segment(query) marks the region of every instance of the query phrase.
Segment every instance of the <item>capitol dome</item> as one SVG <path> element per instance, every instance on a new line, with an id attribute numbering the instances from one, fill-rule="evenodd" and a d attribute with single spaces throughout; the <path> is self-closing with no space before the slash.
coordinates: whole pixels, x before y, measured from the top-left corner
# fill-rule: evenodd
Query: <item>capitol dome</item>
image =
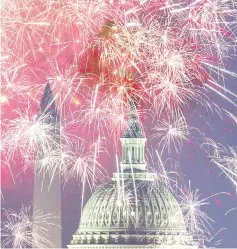
<path id="1" fill-rule="evenodd" d="M 122 153 L 121 172 L 115 173 L 110 181 L 98 187 L 86 204 L 83 211 L 78 229 L 74 235 L 72 240 L 68 248 L 100 249 L 109 248 L 134 248 L 138 249 L 143 248 L 196 248 L 193 242 L 192 236 L 189 235 L 186 229 L 182 212 L 178 203 L 169 190 L 164 187 L 157 185 L 154 179 L 154 174 L 147 172 L 144 151 L 146 140 L 140 131 L 136 115 L 132 114 L 130 120 L 129 127 L 124 136 L 121 140 L 122 144 Z"/>

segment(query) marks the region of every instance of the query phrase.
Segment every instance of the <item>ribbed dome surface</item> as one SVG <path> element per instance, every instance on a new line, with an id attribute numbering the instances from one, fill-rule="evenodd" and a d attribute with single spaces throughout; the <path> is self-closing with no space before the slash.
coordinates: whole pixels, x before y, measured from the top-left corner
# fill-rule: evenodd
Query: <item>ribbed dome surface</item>
<path id="1" fill-rule="evenodd" d="M 153 243 L 164 244 L 164 241 L 170 245 L 178 242 L 182 245 L 192 244 L 192 238 L 187 234 L 182 213 L 178 203 L 169 191 L 162 187 L 154 186 L 154 182 L 148 177 L 142 180 L 138 177 L 134 181 L 129 178 L 122 181 L 114 179 L 99 187 L 91 197 L 84 208 L 79 227 L 72 240 L 70 245 L 95 244 L 116 244 L 147 245 Z M 153 174 L 146 173 L 147 177 Z"/>

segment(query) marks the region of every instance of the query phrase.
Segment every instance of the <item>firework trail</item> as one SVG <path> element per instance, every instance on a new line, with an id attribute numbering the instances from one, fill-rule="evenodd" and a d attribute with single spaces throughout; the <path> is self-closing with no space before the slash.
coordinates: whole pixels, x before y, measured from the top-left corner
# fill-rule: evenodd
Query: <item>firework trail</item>
<path id="1" fill-rule="evenodd" d="M 237 116 L 236 116 L 233 114 L 227 111 L 226 110 L 226 114 L 233 120 L 236 125 L 237 125 Z"/>
<path id="2" fill-rule="evenodd" d="M 237 210 L 237 206 L 236 208 L 233 208 L 227 211 L 225 214 L 226 215 L 231 212 Z"/>
<path id="3" fill-rule="evenodd" d="M 210 139 L 207 139 L 207 141 L 206 145 L 208 146 L 209 150 L 209 155 L 211 159 L 211 162 L 218 166 L 221 170 L 234 185 L 237 189 L 237 148 L 233 147 L 226 147 L 222 145 L 217 143 Z"/>

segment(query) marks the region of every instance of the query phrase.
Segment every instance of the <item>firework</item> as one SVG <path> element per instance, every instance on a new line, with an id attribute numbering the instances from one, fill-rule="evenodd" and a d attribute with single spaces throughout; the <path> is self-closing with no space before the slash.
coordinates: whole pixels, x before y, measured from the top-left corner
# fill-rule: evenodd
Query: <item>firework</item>
<path id="1" fill-rule="evenodd" d="M 69 81 L 62 75 L 62 71 L 68 74 L 55 58 L 60 54 L 66 58 L 72 57 L 67 63 L 90 70 L 87 66 L 80 65 L 80 59 L 87 58 L 81 64 L 88 64 L 90 47 L 97 55 L 95 61 L 99 66 L 99 73 L 105 73 L 111 84 L 115 85 L 116 83 L 109 72 L 125 71 L 129 70 L 139 75 L 139 83 L 144 92 L 148 93 L 157 104 L 155 108 L 162 109 L 162 102 L 165 97 L 169 99 L 168 104 L 175 103 L 174 107 L 186 104 L 195 97 L 196 101 L 203 96 L 193 83 L 196 79 L 203 83 L 209 78 L 214 79 L 209 69 L 214 71 L 212 65 L 218 69 L 214 72 L 219 74 L 218 67 L 223 65 L 224 60 L 233 46 L 231 44 L 235 39 L 233 30 L 235 29 L 236 19 L 235 3 L 231 1 L 219 1 L 201 3 L 197 1 L 191 2 L 170 2 L 166 4 L 162 1 L 157 2 L 149 1 L 129 4 L 118 1 L 48 1 L 40 4 L 36 1 L 26 2 L 22 0 L 8 5 L 8 1 L 4 1 L 3 35 L 4 39 L 3 44 L 10 55 L 5 55 L 1 58 L 21 58 L 28 71 L 38 77 L 37 69 L 32 62 L 33 60 L 41 71 L 49 66 L 53 69 L 46 71 L 46 77 L 56 77 L 56 82 L 60 78 L 68 88 L 64 96 L 59 100 L 61 108 L 67 95 L 71 102 L 79 88 L 73 87 L 75 92 L 71 91 L 71 84 L 78 84 L 76 79 L 81 70 L 72 74 Z M 137 87 L 129 86 L 130 94 L 137 94 Z M 127 83 L 122 80 L 119 84 L 120 94 L 123 85 Z M 13 89 L 19 94 L 22 90 Z M 45 61 L 42 69 L 41 59 Z M 159 97 L 154 99 L 157 92 Z M 157 9 L 157 15 L 153 10 Z"/>
<path id="2" fill-rule="evenodd" d="M 233 120 L 236 125 L 237 125 L 237 116 L 236 116 L 233 114 L 227 111 L 226 110 L 227 115 Z"/>
<path id="3" fill-rule="evenodd" d="M 47 235 L 47 230 L 45 225 L 49 226 L 54 226 L 54 222 L 57 217 L 54 217 L 50 214 L 46 214 L 40 211 L 41 210 L 36 210 L 33 221 L 32 212 L 32 208 L 21 207 L 23 208 L 18 213 L 13 210 L 3 210 L 6 217 L 6 220 L 2 222 L 2 235 L 3 239 L 1 245 L 3 248 L 7 248 L 11 247 L 16 248 L 26 248 L 30 247 L 34 248 L 51 247 L 53 246 L 50 240 Z"/>
<path id="4" fill-rule="evenodd" d="M 227 211 L 225 214 L 226 215 L 230 212 L 237 210 L 237 206 L 236 208 L 233 208 Z"/>
<path id="5" fill-rule="evenodd" d="M 219 68 L 224 67 L 224 61 L 232 47 L 232 41 L 235 40 L 234 31 L 236 24 L 236 11 L 234 11 L 235 3 L 231 1 L 209 1 L 202 3 L 198 1 L 180 1 L 176 2 L 170 1 L 168 5 L 162 1 L 156 1 L 135 2 L 130 4 L 120 1 L 48 1 L 41 3 L 34 1 L 26 2 L 22 0 L 8 5 L 8 1 L 4 1 L 2 9 L 4 9 L 3 28 L 3 45 L 7 54 L 2 57 L 6 63 L 3 69 L 3 93 L 10 89 L 10 96 L 3 95 L 1 99 L 5 103 L 17 95 L 21 97 L 26 90 L 31 101 L 39 99 L 39 94 L 34 94 L 37 83 L 48 78 L 53 79 L 52 87 L 58 101 L 59 110 L 63 110 L 63 116 L 67 116 L 68 112 L 64 109 L 65 105 L 69 108 L 72 117 L 77 105 L 81 103 L 80 96 L 86 94 L 81 86 L 83 75 L 90 73 L 104 77 L 105 83 L 98 93 L 96 86 L 90 96 L 100 94 L 99 98 L 103 99 L 110 98 L 116 99 L 119 105 L 133 96 L 146 102 L 154 103 L 155 114 L 168 109 L 171 113 L 182 113 L 181 109 L 194 100 L 202 104 L 205 97 L 202 90 L 195 82 L 199 82 L 202 85 L 213 79 L 215 72 L 218 76 L 223 73 Z M 11 60 L 17 61 L 20 57 L 21 64 L 14 63 L 11 70 L 7 70 Z M 24 78 L 19 78 L 21 84 L 17 84 L 15 77 L 20 77 L 24 74 Z M 24 71 L 16 73 L 19 67 L 25 66 Z M 95 84 L 97 80 L 91 79 L 89 84 Z M 103 115 L 98 115 L 98 119 L 103 119 Z M 107 106 L 103 104 L 102 108 L 106 110 Z M 33 87 L 28 82 L 35 82 Z M 89 99 L 93 105 L 94 98 Z M 42 91 L 40 86 L 36 92 Z M 39 74 L 44 71 L 44 75 Z M 90 63 L 94 64 L 91 68 Z"/>
<path id="6" fill-rule="evenodd" d="M 209 229 L 213 227 L 211 223 L 215 222 L 203 211 L 202 212 L 202 207 L 209 204 L 208 201 L 207 203 L 208 197 L 203 199 L 201 193 L 198 191 L 200 190 L 192 191 L 189 183 L 189 189 L 185 191 L 181 189 L 181 193 L 180 197 L 181 207 L 183 211 L 185 219 L 185 222 L 189 232 L 197 238 L 200 239 L 202 236 L 202 239 L 206 239 L 208 237 L 204 237 L 209 233 Z"/>
<path id="7" fill-rule="evenodd" d="M 88 182 L 92 186 L 103 179 L 107 175 L 106 170 L 102 167 L 98 161 L 98 154 L 105 150 L 101 146 L 101 139 L 100 139 L 90 146 L 86 146 L 85 143 L 80 143 L 74 144 L 75 150 L 69 149 L 68 151 L 62 150 L 59 158 L 61 158 L 61 169 L 63 178 L 67 181 L 70 179 L 75 178 L 84 184 Z"/>
<path id="8" fill-rule="evenodd" d="M 211 150 L 209 153 L 210 158 L 211 156 L 211 161 L 221 169 L 221 170 L 234 185 L 237 189 L 237 148 L 233 147 L 226 147 L 211 140 L 207 140 L 207 145 Z"/>
<path id="9" fill-rule="evenodd" d="M 214 220 L 209 217 L 207 213 L 203 210 L 203 207 L 210 204 L 209 200 L 214 197 L 221 194 L 229 194 L 225 192 L 218 193 L 210 196 L 206 198 L 203 198 L 202 195 L 198 189 L 194 190 L 192 190 L 190 182 L 188 188 L 179 189 L 178 200 L 179 198 L 180 203 L 184 216 L 186 225 L 189 232 L 190 233 L 194 236 L 195 240 L 200 241 L 198 242 L 207 241 L 213 227 Z"/>
<path id="10" fill-rule="evenodd" d="M 182 146 L 183 142 L 183 141 L 187 141 L 189 136 L 189 132 L 187 124 L 185 119 L 181 117 L 176 120 L 163 120 L 159 121 L 157 125 L 153 128 L 154 132 L 155 132 L 152 138 L 156 138 L 159 140 L 158 145 L 161 149 L 161 154 L 166 148 L 170 154 L 173 147 L 176 152 L 179 152 Z"/>
<path id="11" fill-rule="evenodd" d="M 25 155 L 29 157 L 35 152 L 37 146 L 40 146 L 40 150 L 42 150 L 46 155 L 50 151 L 55 142 L 54 130 L 55 126 L 47 122 L 49 115 L 43 115 L 39 118 L 35 115 L 30 115 L 29 112 L 24 113 L 18 112 L 19 117 L 10 121 L 10 122 L 6 124 L 6 132 L 3 137 L 2 144 L 3 147 L 6 151 L 8 158 L 10 158 L 17 153 L 19 153 L 23 156 Z"/>

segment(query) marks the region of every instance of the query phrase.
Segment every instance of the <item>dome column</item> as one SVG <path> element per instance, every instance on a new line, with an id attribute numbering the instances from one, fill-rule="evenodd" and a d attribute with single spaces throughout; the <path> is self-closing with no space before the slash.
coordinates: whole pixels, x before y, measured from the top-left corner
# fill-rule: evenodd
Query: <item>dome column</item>
<path id="1" fill-rule="evenodd" d="M 142 170 L 142 171 L 146 170 L 146 163 L 144 159 L 144 153 L 145 148 L 146 138 L 124 138 L 124 137 L 120 139 L 120 140 L 122 144 L 122 161 L 120 165 L 121 165 L 122 170 L 131 170 L 131 167 L 136 170 Z"/>

